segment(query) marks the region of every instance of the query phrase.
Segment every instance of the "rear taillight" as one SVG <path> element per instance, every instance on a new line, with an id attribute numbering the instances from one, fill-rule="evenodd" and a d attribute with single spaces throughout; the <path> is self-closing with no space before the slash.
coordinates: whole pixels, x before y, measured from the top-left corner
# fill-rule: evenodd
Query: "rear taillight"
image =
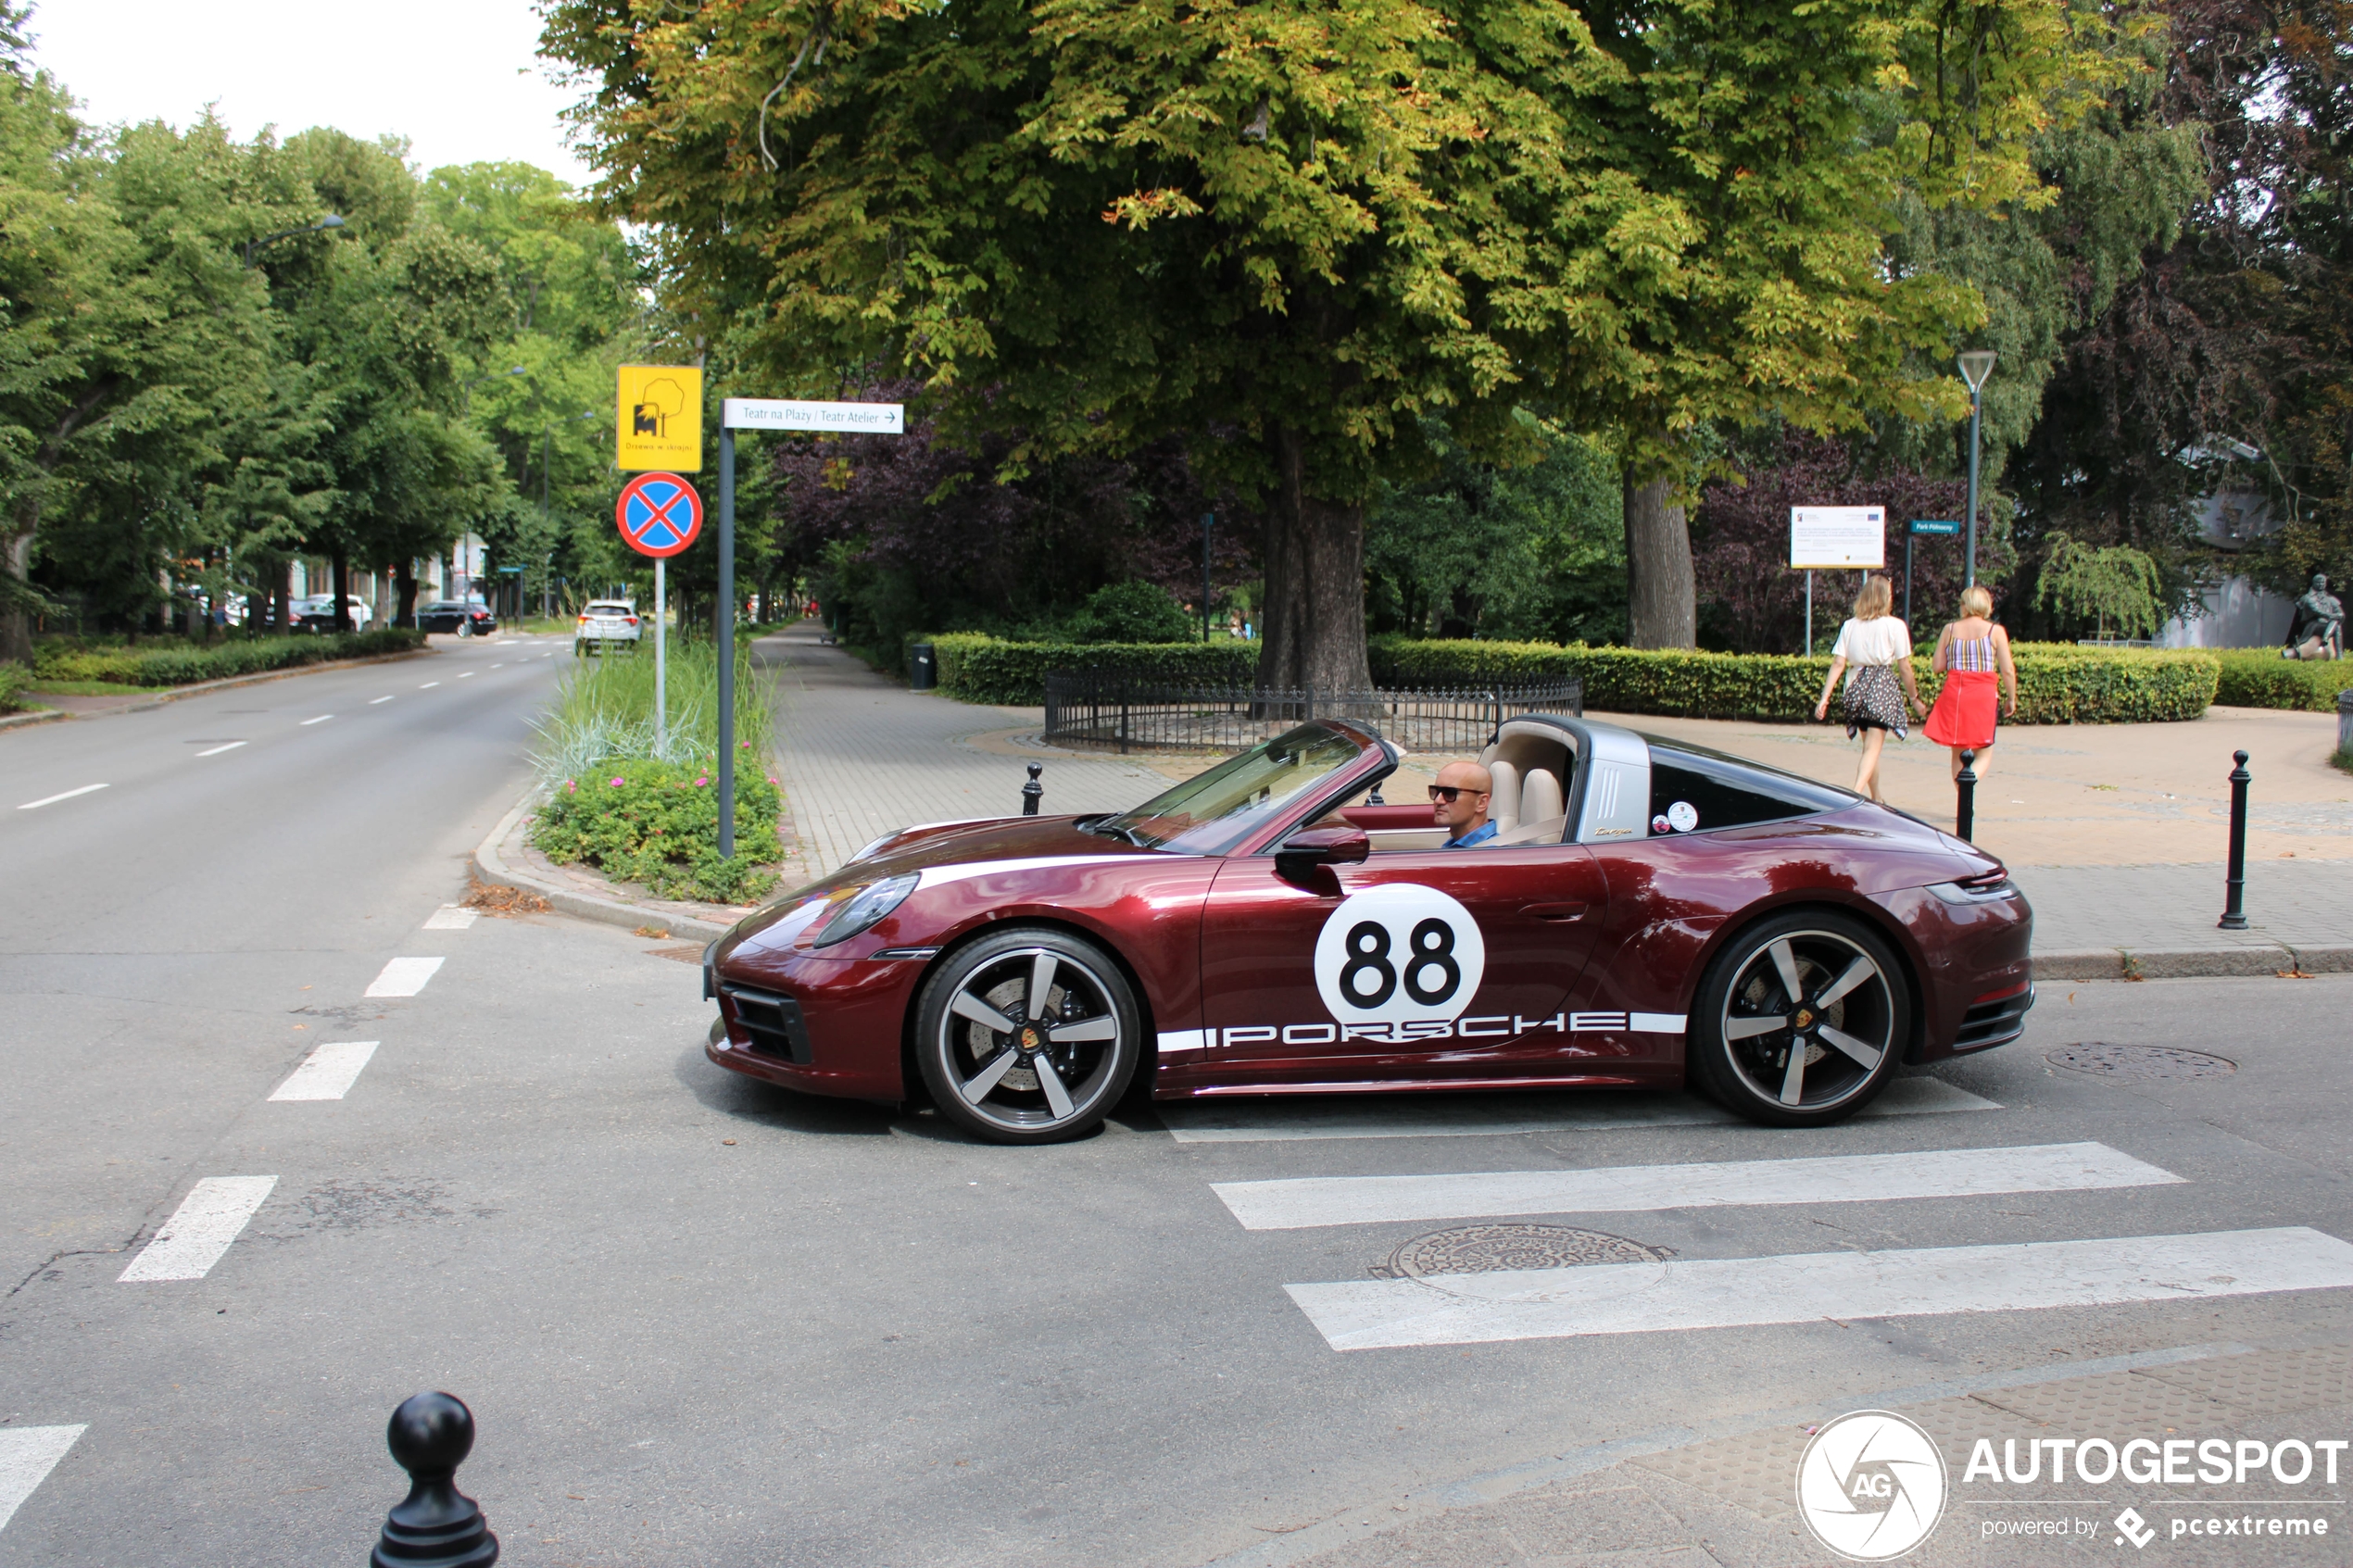
<path id="1" fill-rule="evenodd" d="M 633 615 L 625 618 L 627 624 L 634 627 L 639 624 L 638 618 Z"/>

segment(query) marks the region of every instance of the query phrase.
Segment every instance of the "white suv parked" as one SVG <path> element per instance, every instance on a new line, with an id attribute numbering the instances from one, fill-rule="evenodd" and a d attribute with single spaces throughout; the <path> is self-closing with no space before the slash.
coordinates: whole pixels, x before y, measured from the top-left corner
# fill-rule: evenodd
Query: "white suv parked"
<path id="1" fill-rule="evenodd" d="M 640 623 L 634 603 L 622 600 L 591 601 L 585 607 L 577 621 L 574 646 L 575 657 L 585 656 L 592 647 L 600 654 L 609 644 L 626 644 L 634 653 L 640 637 Z"/>

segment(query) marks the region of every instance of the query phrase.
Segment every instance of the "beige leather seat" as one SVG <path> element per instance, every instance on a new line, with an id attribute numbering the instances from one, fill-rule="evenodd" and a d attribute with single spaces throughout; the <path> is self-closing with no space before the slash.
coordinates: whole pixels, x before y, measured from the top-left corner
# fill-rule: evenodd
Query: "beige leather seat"
<path id="1" fill-rule="evenodd" d="M 1508 832 L 1517 826 L 1522 815 L 1521 802 L 1522 785 L 1519 769 L 1511 763 L 1496 759 L 1489 764 L 1492 781 L 1488 815 L 1500 833 Z"/>
<path id="2" fill-rule="evenodd" d="M 1566 808 L 1561 779 L 1549 769 L 1537 768 L 1529 771 L 1521 782 L 1517 814 L 1520 822 L 1530 822 L 1566 815 Z"/>

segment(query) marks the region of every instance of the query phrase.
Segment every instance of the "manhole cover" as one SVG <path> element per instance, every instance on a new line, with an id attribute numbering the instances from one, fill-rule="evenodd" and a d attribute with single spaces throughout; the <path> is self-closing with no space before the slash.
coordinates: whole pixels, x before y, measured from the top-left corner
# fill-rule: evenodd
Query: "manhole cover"
<path id="1" fill-rule="evenodd" d="M 2133 1081 L 2211 1078 L 2234 1073 L 2237 1064 L 2219 1056 L 2179 1048 L 2094 1041 L 2074 1044 L 2048 1052 L 2045 1058 L 2051 1064 L 2075 1072 Z"/>
<path id="2" fill-rule="evenodd" d="M 1491 1223 L 1453 1228 L 1421 1236 L 1401 1244 L 1383 1265 L 1375 1265 L 1371 1272 L 1377 1277 L 1405 1279 L 1515 1270 L 1562 1268 L 1595 1264 L 1655 1262 L 1672 1255 L 1670 1249 L 1651 1248 L 1620 1236 L 1581 1229 L 1530 1223 Z"/>

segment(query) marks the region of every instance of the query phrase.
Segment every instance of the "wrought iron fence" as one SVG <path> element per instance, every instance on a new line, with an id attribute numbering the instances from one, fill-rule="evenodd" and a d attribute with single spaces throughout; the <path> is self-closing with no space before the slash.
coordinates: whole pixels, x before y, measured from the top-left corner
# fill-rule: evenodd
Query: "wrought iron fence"
<path id="1" fill-rule="evenodd" d="M 1411 752 L 1476 751 L 1487 745 L 1504 717 L 1535 710 L 1582 715 L 1582 682 L 1569 677 L 1503 683 L 1486 688 L 1407 688 L 1348 691 L 1177 684 L 1106 671 L 1077 671 L 1046 674 L 1044 739 L 1051 744 L 1107 746 L 1120 751 L 1238 751 L 1310 719 L 1339 718 L 1364 724 Z"/>

